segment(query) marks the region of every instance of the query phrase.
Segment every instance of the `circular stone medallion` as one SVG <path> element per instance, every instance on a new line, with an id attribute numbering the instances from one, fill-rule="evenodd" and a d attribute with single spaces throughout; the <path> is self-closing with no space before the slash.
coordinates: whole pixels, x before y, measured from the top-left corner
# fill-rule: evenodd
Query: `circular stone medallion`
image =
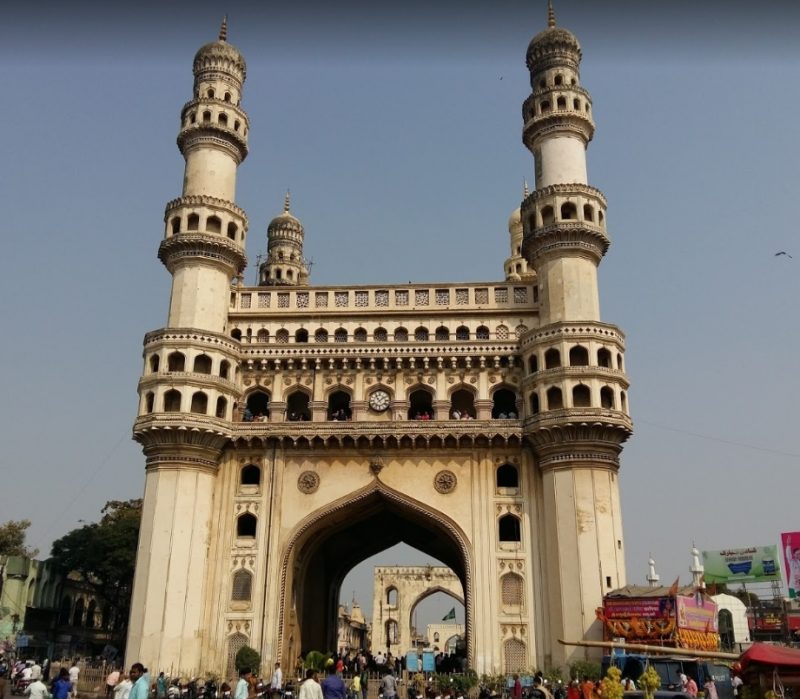
<path id="1" fill-rule="evenodd" d="M 313 493 L 319 488 L 320 478 L 316 472 L 310 471 L 303 471 L 298 478 L 297 484 L 298 490 L 304 493 L 309 494 Z"/>
<path id="2" fill-rule="evenodd" d="M 456 476 L 452 471 L 446 470 L 438 472 L 434 478 L 434 488 L 440 493 L 446 494 L 451 492 L 456 488 L 457 482 Z"/>

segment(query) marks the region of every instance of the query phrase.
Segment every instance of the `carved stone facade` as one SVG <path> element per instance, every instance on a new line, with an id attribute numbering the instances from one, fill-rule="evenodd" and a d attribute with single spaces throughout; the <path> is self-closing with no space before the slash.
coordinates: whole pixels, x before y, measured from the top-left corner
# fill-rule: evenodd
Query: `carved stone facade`
<path id="1" fill-rule="evenodd" d="M 373 652 L 389 651 L 394 657 L 398 657 L 415 648 L 415 641 L 413 613 L 416 606 L 426 598 L 437 592 L 446 592 L 459 602 L 464 604 L 464 595 L 462 583 L 458 576 L 449 568 L 437 566 L 391 566 L 374 568 L 373 585 L 372 643 Z M 416 628 L 416 636 L 422 631 Z"/>
<path id="2" fill-rule="evenodd" d="M 534 155 L 536 184 L 509 221 L 512 249 L 504 282 L 311 287 L 303 257 L 304 229 L 288 208 L 269 227 L 271 257 L 262 269 L 261 286 L 241 286 L 248 219 L 233 201 L 237 166 L 247 154 L 248 119 L 240 104 L 246 62 L 224 37 L 201 48 L 194 61 L 194 96 L 183 108 L 179 145 L 186 162 L 184 192 L 167 206 L 160 258 L 174 278 L 167 327 L 147 334 L 134 435 L 147 457 L 144 507 L 128 644 L 128 657 L 154 670 L 225 673 L 238 647 L 254 645 L 269 666 L 278 659 L 291 668 L 301 650 L 335 648 L 340 585 L 351 567 L 401 540 L 442 561 L 457 577 L 466 612 L 465 631 L 468 660 L 479 673 L 559 665 L 573 653 L 556 640 L 601 636 L 594 612 L 605 592 L 626 583 L 618 483 L 619 453 L 630 432 L 622 331 L 600 320 L 596 268 L 608 246 L 605 198 L 586 182 L 585 150 L 594 131 L 590 96 L 579 84 L 580 45 L 572 34 L 552 23 L 527 48 L 532 91 L 524 106 L 523 140 Z M 398 643 L 409 619 L 398 619 Z"/>

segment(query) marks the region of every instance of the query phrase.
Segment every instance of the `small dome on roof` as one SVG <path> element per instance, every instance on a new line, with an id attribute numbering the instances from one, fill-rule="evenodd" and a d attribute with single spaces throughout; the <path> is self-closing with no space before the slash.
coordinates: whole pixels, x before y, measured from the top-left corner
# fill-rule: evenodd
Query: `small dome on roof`
<path id="1" fill-rule="evenodd" d="M 290 194 L 287 190 L 285 197 L 283 212 L 271 220 L 268 226 L 268 231 L 279 229 L 286 229 L 288 228 L 302 231 L 303 229 L 301 222 L 290 212 Z"/>

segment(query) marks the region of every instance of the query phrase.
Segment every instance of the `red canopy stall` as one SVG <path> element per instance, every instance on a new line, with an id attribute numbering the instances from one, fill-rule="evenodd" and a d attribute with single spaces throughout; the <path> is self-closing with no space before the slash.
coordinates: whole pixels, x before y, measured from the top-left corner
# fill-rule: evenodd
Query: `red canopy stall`
<path id="1" fill-rule="evenodd" d="M 792 648 L 761 643 L 755 643 L 741 655 L 733 669 L 743 678 L 746 699 L 758 699 L 773 691 L 780 697 L 784 696 L 784 687 L 792 687 L 796 697 L 800 691 L 800 650 Z"/>

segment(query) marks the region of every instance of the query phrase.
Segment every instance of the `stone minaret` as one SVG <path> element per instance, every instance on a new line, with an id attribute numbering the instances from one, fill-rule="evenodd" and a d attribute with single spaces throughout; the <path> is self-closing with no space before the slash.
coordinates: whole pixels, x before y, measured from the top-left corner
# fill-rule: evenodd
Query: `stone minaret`
<path id="1" fill-rule="evenodd" d="M 550 627 L 543 637 L 544 653 L 555 667 L 579 652 L 570 647 L 562 648 L 554 639 L 601 639 L 602 629 L 594 610 L 601 605 L 604 592 L 626 584 L 618 481 L 619 455 L 632 427 L 627 410 L 628 381 L 623 370 L 624 335 L 618 328 L 600 321 L 597 268 L 610 243 L 606 231 L 606 200 L 601 192 L 588 184 L 585 150 L 594 133 L 590 95 L 580 84 L 581 48 L 574 34 L 557 26 L 552 6 L 548 6 L 548 27 L 531 41 L 526 55 L 533 93 L 523 103 L 523 140 L 535 159 L 535 190 L 522 202 L 523 252 L 537 276 L 540 326 L 522 337 L 527 405 L 524 428 L 537 463 L 539 522 L 544 538 L 543 564 L 544 602 L 551 610 Z"/>
<path id="2" fill-rule="evenodd" d="M 193 61 L 194 87 L 192 99 L 183 106 L 177 143 L 185 161 L 182 196 L 166 204 L 165 233 L 158 255 L 173 277 L 167 327 L 145 336 L 143 376 L 139 384 L 139 412 L 133 435 L 142 445 L 146 458 L 145 492 L 127 648 L 128 661 L 140 661 L 149 667 L 189 669 L 200 655 L 209 530 L 214 485 L 226 427 L 240 393 L 233 382 L 238 358 L 236 345 L 225 332 L 232 280 L 245 270 L 246 214 L 234 204 L 237 168 L 247 154 L 248 117 L 240 106 L 246 63 L 237 49 L 227 43 L 227 26 L 224 20 L 218 40 L 200 48 Z"/>
<path id="3" fill-rule="evenodd" d="M 521 217 L 521 209 L 517 208 L 512 213 L 508 222 L 508 231 L 510 236 L 511 254 L 506 260 L 504 266 L 506 281 L 522 281 L 529 282 L 535 279 L 535 275 L 529 267 L 528 262 L 522 254 L 523 228 Z M 523 188 L 523 199 L 529 195 L 527 181 Z"/>
<path id="4" fill-rule="evenodd" d="M 270 222 L 267 233 L 267 260 L 260 266 L 259 283 L 263 286 L 284 286 L 288 285 L 305 286 L 309 281 L 309 271 L 303 255 L 304 231 L 302 224 L 290 211 L 290 196 L 288 191 L 285 197 L 283 212 Z"/>

